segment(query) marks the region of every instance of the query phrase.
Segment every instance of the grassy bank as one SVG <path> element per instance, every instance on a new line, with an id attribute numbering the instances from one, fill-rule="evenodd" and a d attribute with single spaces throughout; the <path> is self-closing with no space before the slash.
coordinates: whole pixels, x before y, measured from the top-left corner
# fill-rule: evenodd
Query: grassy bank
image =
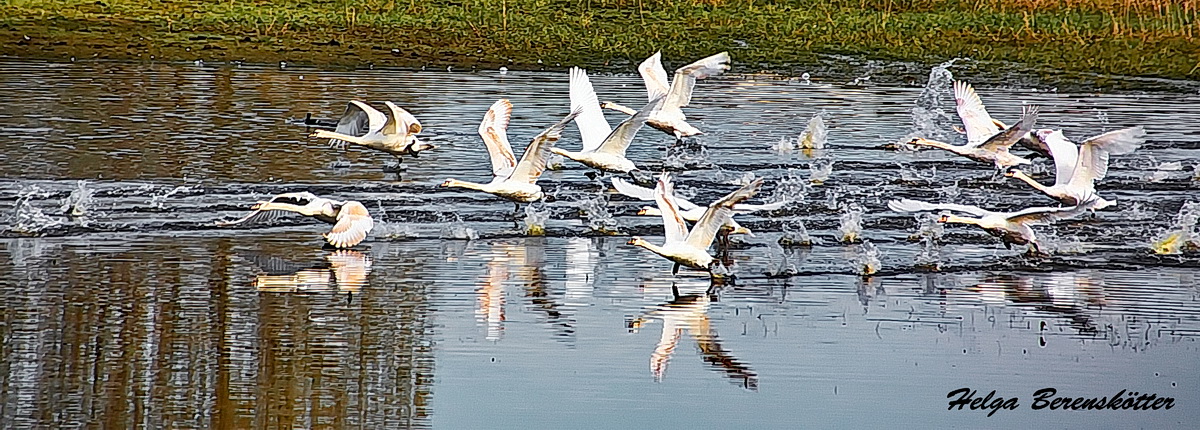
<path id="1" fill-rule="evenodd" d="M 0 54 L 52 58 L 81 58 L 280 61 L 316 64 L 489 67 L 531 68 L 572 64 L 629 71 L 632 63 L 661 48 L 672 64 L 720 50 L 731 50 L 739 71 L 791 71 L 794 66 L 816 62 L 818 54 L 849 54 L 873 59 L 936 62 L 955 57 L 1043 65 L 1061 70 L 1184 78 L 1200 78 L 1200 0 L 841 0 L 815 1 L 693 0 L 461 0 L 449 2 L 424 2 L 413 0 L 221 0 L 217 1 L 149 0 L 11 0 L 0 5 Z"/>

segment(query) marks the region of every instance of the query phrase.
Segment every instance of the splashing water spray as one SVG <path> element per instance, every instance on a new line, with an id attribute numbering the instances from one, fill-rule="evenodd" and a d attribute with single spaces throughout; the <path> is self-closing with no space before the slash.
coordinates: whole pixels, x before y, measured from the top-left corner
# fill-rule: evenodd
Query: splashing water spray
<path id="1" fill-rule="evenodd" d="M 809 180 L 811 184 L 818 185 L 824 184 L 827 179 L 828 180 L 833 170 L 834 160 L 828 157 L 814 159 L 809 165 L 810 175 Z"/>
<path id="2" fill-rule="evenodd" d="M 936 66 L 931 69 L 928 82 L 919 95 L 911 112 L 913 131 L 909 138 L 918 136 L 943 141 L 951 142 L 959 137 L 949 133 L 956 121 L 954 117 L 945 110 L 942 105 L 943 95 L 952 93 L 954 77 L 949 68 L 961 58 L 956 58 Z"/>
<path id="3" fill-rule="evenodd" d="M 862 207 L 856 203 L 851 203 L 842 206 L 842 213 L 840 217 L 840 225 L 838 229 L 839 237 L 839 241 L 846 244 L 855 243 L 861 241 L 862 221 L 862 215 L 864 211 Z"/>
<path id="4" fill-rule="evenodd" d="M 778 244 L 784 247 L 806 247 L 814 245 L 815 239 L 810 235 L 803 222 L 799 220 L 790 220 L 784 222 L 782 226 L 782 234 L 778 240 Z"/>
<path id="5" fill-rule="evenodd" d="M 911 235 L 909 239 L 920 242 L 921 248 L 916 257 L 914 262 L 916 268 L 924 270 L 935 271 L 940 270 L 940 247 L 939 242 L 944 233 L 944 227 L 942 223 L 937 222 L 938 215 L 926 213 L 916 215 L 918 226 L 917 232 Z"/>
<path id="6" fill-rule="evenodd" d="M 868 240 L 864 240 L 859 247 L 857 256 L 854 260 L 854 265 L 858 274 L 862 276 L 871 276 L 878 272 L 881 266 L 879 249 Z"/>
<path id="7" fill-rule="evenodd" d="M 523 221 L 525 225 L 525 233 L 530 236 L 544 236 L 546 231 L 545 226 L 550 214 L 550 209 L 544 204 L 539 202 L 527 205 L 524 211 L 525 215 Z"/>
<path id="8" fill-rule="evenodd" d="M 1188 252 L 1200 251 L 1200 234 L 1196 230 L 1197 221 L 1200 220 L 1200 202 L 1187 202 L 1182 207 L 1177 217 L 1174 227 L 1160 234 L 1158 238 L 1151 244 L 1151 248 L 1154 253 L 1161 255 L 1170 255 Z"/>

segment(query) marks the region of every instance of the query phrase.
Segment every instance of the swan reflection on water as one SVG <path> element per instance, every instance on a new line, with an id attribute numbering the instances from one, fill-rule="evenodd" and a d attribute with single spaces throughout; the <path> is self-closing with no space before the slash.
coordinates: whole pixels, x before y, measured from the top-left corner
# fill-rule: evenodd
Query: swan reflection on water
<path id="1" fill-rule="evenodd" d="M 360 252 L 349 250 L 338 250 L 326 254 L 323 262 L 315 264 L 300 264 L 291 262 L 278 257 L 259 255 L 249 255 L 245 257 L 252 261 L 265 273 L 257 275 L 252 283 L 259 292 L 285 293 L 297 293 L 335 291 L 342 293 L 358 293 L 367 284 L 372 262 L 368 256 Z"/>
<path id="2" fill-rule="evenodd" d="M 998 275 L 986 277 L 981 281 L 962 290 L 960 294 L 975 296 L 981 302 L 1033 306 L 1035 309 L 1065 316 L 1069 319 L 1071 326 L 1081 334 L 1093 334 L 1097 332 L 1097 327 L 1088 311 L 1097 310 L 1108 303 L 1103 281 L 1088 273 L 1053 273 L 1046 276 L 1038 276 Z"/>
<path id="3" fill-rule="evenodd" d="M 507 319 L 506 309 L 505 282 L 513 283 L 521 286 L 530 305 L 525 308 L 539 313 L 552 328 L 556 337 L 560 339 L 572 339 L 576 330 L 576 322 L 570 307 L 562 303 L 562 295 L 554 291 L 544 272 L 545 263 L 545 237 L 531 237 L 518 240 L 499 240 L 492 243 L 485 275 L 475 290 L 477 296 L 475 313 L 478 322 L 486 326 L 486 340 L 493 341 L 501 339 L 504 333 L 504 323 Z"/>
<path id="4" fill-rule="evenodd" d="M 670 358 L 685 330 L 694 339 L 704 362 L 710 364 L 713 369 L 724 372 L 732 382 L 750 390 L 757 390 L 758 376 L 747 364 L 740 361 L 721 345 L 718 335 L 712 327 L 708 314 L 710 303 L 718 301 L 717 287 L 709 285 L 702 294 L 681 294 L 677 284 L 672 282 L 671 288 L 673 299 L 657 305 L 628 321 L 627 325 L 630 331 L 635 333 L 654 319 L 660 319 L 662 323 L 662 333 L 659 341 L 650 358 L 650 370 L 656 382 L 661 382 L 665 377 Z"/>

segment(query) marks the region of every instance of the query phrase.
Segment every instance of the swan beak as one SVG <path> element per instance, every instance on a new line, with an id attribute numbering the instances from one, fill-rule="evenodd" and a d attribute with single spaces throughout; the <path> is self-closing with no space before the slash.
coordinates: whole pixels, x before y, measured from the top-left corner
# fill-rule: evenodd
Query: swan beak
<path id="1" fill-rule="evenodd" d="M 751 230 L 745 227 L 740 227 L 736 229 L 735 229 L 730 233 L 735 234 L 745 234 L 754 237 L 754 236 Z"/>
<path id="2" fill-rule="evenodd" d="M 948 221 L 948 217 L 947 215 L 943 215 L 939 217 L 938 222 L 941 223 L 945 223 Z"/>
<path id="3" fill-rule="evenodd" d="M 632 238 L 627 241 L 627 245 L 637 245 L 638 243 L 641 239 L 637 237 L 633 237 L 635 238 Z"/>
<path id="4" fill-rule="evenodd" d="M 1005 171 L 1004 176 L 1007 177 L 1014 177 L 1016 173 L 1016 171 L 1014 168 L 1010 168 Z"/>
<path id="5" fill-rule="evenodd" d="M 647 210 L 645 209 L 640 209 L 637 213 L 637 215 L 645 215 L 647 214 Z"/>
<path id="6" fill-rule="evenodd" d="M 439 185 L 442 187 L 448 187 L 452 184 L 453 180 L 452 179 L 448 179 Z"/>

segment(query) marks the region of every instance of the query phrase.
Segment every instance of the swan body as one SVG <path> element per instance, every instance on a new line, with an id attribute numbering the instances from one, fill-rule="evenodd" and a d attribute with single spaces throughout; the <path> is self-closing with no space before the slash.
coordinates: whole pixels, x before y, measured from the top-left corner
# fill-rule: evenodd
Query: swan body
<path id="1" fill-rule="evenodd" d="M 1131 127 L 1102 134 L 1088 139 L 1078 146 L 1066 139 L 1061 130 L 1052 130 L 1044 129 L 1033 132 L 1037 139 L 1047 144 L 1055 161 L 1056 171 L 1055 183 L 1050 186 L 1043 185 L 1019 170 L 1012 169 L 1005 175 L 1022 180 L 1048 196 L 1068 205 L 1077 205 L 1085 201 L 1097 199 L 1093 209 L 1102 209 L 1116 203 L 1101 198 L 1095 191 L 1095 181 L 1106 177 L 1110 155 L 1120 155 L 1132 152 L 1145 142 L 1145 130 L 1141 127 Z"/>
<path id="2" fill-rule="evenodd" d="M 324 130 L 317 130 L 310 137 L 330 139 L 331 145 L 338 146 L 351 143 L 386 152 L 398 158 L 403 155 L 417 156 L 419 152 L 435 148 L 436 146 L 419 141 L 416 136 L 422 129 L 420 122 L 410 113 L 389 101 L 385 102 L 392 114 L 386 115 L 365 103 L 357 100 L 348 103 L 346 111 L 339 120 L 334 131 Z"/>
<path id="3" fill-rule="evenodd" d="M 1031 225 L 1048 223 L 1055 220 L 1074 217 L 1086 211 L 1094 202 L 1090 201 L 1083 204 L 1070 207 L 1034 207 L 1015 212 L 991 212 L 975 206 L 943 203 L 937 204 L 908 199 L 891 200 L 887 206 L 894 211 L 901 212 L 935 211 L 942 210 L 965 213 L 974 217 L 966 217 L 950 214 L 943 214 L 937 222 L 969 224 L 976 225 L 992 235 L 1000 238 L 1008 249 L 1013 245 L 1031 245 L 1030 252 L 1040 252 L 1036 235 Z"/>
<path id="4" fill-rule="evenodd" d="M 689 231 L 678 209 L 669 175 L 664 173 L 660 178 L 654 191 L 655 199 L 664 222 L 665 242 L 660 246 L 650 243 L 639 237 L 629 239 L 628 244 L 642 247 L 676 263 L 672 273 L 676 273 L 681 265 L 700 270 L 710 271 L 715 258 L 707 251 L 721 227 L 727 222 L 734 212 L 733 206 L 753 196 L 762 185 L 762 179 L 758 179 L 729 194 L 710 205 L 698 222 Z"/>
<path id="5" fill-rule="evenodd" d="M 230 226 L 271 220 L 285 212 L 299 213 L 333 225 L 332 230 L 322 235 L 330 245 L 339 248 L 346 248 L 354 246 L 363 241 L 373 227 L 373 221 L 364 205 L 356 201 L 339 201 L 318 197 L 308 192 L 278 194 L 268 201 L 261 201 L 252 206 L 253 212 L 238 220 L 217 222 L 217 226 Z"/>
<path id="6" fill-rule="evenodd" d="M 507 100 L 501 99 L 493 104 L 486 114 L 479 128 L 479 132 L 488 149 L 493 171 L 493 180 L 487 183 L 476 183 L 449 178 L 444 181 L 440 186 L 471 189 L 485 192 L 517 202 L 531 202 L 543 199 L 545 195 L 541 187 L 535 183 L 545 170 L 550 151 L 565 127 L 579 112 L 575 110 L 557 123 L 540 133 L 532 139 L 520 161 L 516 161 L 508 141 L 506 131 L 511 115 L 512 104 Z"/>
<path id="7" fill-rule="evenodd" d="M 922 138 L 915 138 L 908 143 L 913 145 L 926 146 L 943 149 L 976 161 L 993 164 L 1000 170 L 1023 164 L 1031 164 L 1030 160 L 1010 153 L 1009 148 L 1020 140 L 1031 131 L 1036 121 L 1038 106 L 1027 106 L 1021 120 L 1012 127 L 998 132 L 982 140 L 977 140 L 974 136 L 983 132 L 971 130 L 987 128 L 982 126 L 972 127 L 969 123 L 967 127 L 968 143 L 964 145 L 954 145 L 943 142 Z"/>
<path id="8" fill-rule="evenodd" d="M 652 101 L 659 97 L 665 97 L 662 107 L 647 119 L 645 123 L 678 139 L 701 134 L 700 130 L 688 123 L 682 109 L 689 105 L 694 87 L 697 80 L 720 74 L 730 68 L 730 55 L 725 51 L 702 59 L 675 70 L 674 80 L 669 83 L 667 74 L 662 64 L 660 50 L 639 64 L 638 70 L 643 79 L 647 89 L 648 99 Z M 632 109 L 610 102 L 605 102 L 601 106 L 631 115 L 635 113 Z"/>
<path id="9" fill-rule="evenodd" d="M 604 118 L 594 90 L 583 69 L 572 68 L 570 89 L 572 105 L 572 110 L 580 112 L 574 119 L 579 128 L 584 146 L 580 152 L 569 151 L 558 148 L 551 148 L 552 152 L 602 171 L 618 173 L 627 173 L 637 169 L 636 165 L 624 155 L 637 132 L 642 128 L 646 121 L 663 102 L 663 97 L 655 98 L 640 111 L 627 118 L 614 129 L 610 129 Z"/>

